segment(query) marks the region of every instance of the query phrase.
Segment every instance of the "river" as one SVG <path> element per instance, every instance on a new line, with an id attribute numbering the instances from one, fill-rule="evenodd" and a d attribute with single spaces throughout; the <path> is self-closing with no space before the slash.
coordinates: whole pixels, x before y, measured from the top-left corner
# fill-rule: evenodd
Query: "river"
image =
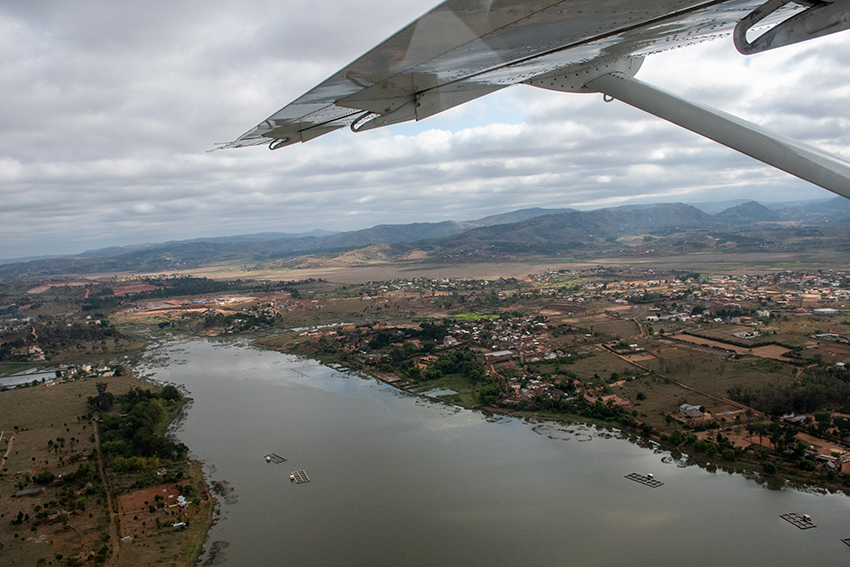
<path id="1" fill-rule="evenodd" d="M 135 370 L 156 380 L 183 385 L 194 401 L 175 433 L 205 465 L 208 480 L 225 482 L 233 491 L 220 505 L 221 516 L 211 530 L 203 562 L 227 565 L 370 566 L 632 566 L 844 564 L 850 557 L 850 548 L 839 540 L 850 537 L 850 498 L 789 489 L 773 490 L 741 475 L 710 471 L 675 461 L 667 452 L 639 446 L 612 430 L 490 416 L 406 394 L 374 380 L 343 373 L 299 357 L 251 348 L 244 343 L 197 340 L 165 344 L 150 351 Z M 811 515 L 817 528 L 801 530 L 779 518 L 789 512 Z M 628 473 L 653 474 L 664 485 L 653 489 L 623 478 Z M 305 470 L 311 482 L 297 485 L 289 480 L 290 471 Z M 289 459 L 280 465 L 264 461 L 269 452 Z"/>

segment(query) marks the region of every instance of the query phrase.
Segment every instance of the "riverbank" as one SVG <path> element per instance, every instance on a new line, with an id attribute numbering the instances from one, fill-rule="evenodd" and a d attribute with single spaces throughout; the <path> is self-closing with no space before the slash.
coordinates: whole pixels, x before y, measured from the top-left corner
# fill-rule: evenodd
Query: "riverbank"
<path id="1" fill-rule="evenodd" d="M 745 475 L 771 488 L 789 487 L 850 495 L 850 474 L 838 469 L 804 469 L 800 463 L 807 460 L 803 454 L 791 461 L 774 454 L 768 447 L 756 442 L 760 437 L 743 430 L 767 423 L 750 418 L 746 421 L 693 430 L 686 422 L 672 421 L 673 428 L 662 429 L 648 425 L 641 412 L 620 410 L 598 400 L 589 402 L 582 396 L 563 409 L 521 408 L 482 402 L 480 392 L 487 385 L 449 375 L 433 380 L 418 382 L 391 370 L 361 363 L 357 356 L 342 354 L 338 351 L 326 352 L 314 341 L 300 341 L 290 336 L 282 340 L 278 337 L 267 337 L 253 343 L 258 347 L 315 359 L 332 368 L 357 371 L 407 393 L 426 397 L 467 409 L 523 419 L 549 420 L 562 423 L 579 423 L 620 429 L 630 436 L 643 439 L 682 457 L 687 463 L 712 471 L 721 470 Z M 429 392 L 441 392 L 435 396 Z"/>
<path id="2" fill-rule="evenodd" d="M 31 565 L 63 558 L 80 565 L 90 560 L 113 566 L 152 566 L 161 562 L 188 567 L 196 562 L 213 520 L 215 501 L 211 496 L 200 463 L 183 461 L 168 462 L 157 458 L 122 457 L 114 434 L 106 442 L 91 416 L 90 398 L 117 399 L 133 391 L 155 400 L 164 387 L 126 375 L 70 380 L 0 392 L 0 454 L 9 452 L 0 472 L 0 517 L 13 520 L 0 522 L 0 545 L 4 565 Z M 158 438 L 166 439 L 166 430 L 185 407 L 185 400 L 163 400 L 155 403 L 164 408 L 160 423 L 151 431 Z M 156 505 L 126 506 L 127 499 L 140 490 L 157 491 L 145 500 Z M 191 503 L 185 511 L 179 511 L 174 500 L 183 493 Z M 120 416 L 120 405 L 107 414 L 106 426 Z M 173 494 L 173 501 L 165 501 L 161 493 L 164 481 Z M 119 470 L 114 461 L 121 459 L 135 466 Z M 186 519 L 186 529 L 176 530 L 172 525 Z"/>
<path id="3" fill-rule="evenodd" d="M 221 505 L 221 518 L 210 532 L 208 546 L 224 564 L 257 565 L 284 563 L 308 566 L 431 565 L 448 562 L 483 567 L 495 561 L 555 565 L 565 557 L 582 564 L 668 565 L 675 561 L 737 563 L 759 566 L 792 561 L 834 563 L 844 556 L 846 497 L 820 497 L 806 490 L 768 490 L 742 474 L 715 474 L 679 461 L 655 444 L 622 439 L 628 433 L 553 421 L 512 419 L 464 410 L 401 393 L 374 380 L 337 372 L 311 359 L 251 348 L 243 341 L 197 340 L 164 345 L 138 369 L 165 381 L 184 384 L 196 401 L 178 435 L 209 463 L 210 480 L 229 487 Z M 801 533 L 778 517 L 789 512 L 811 514 L 819 528 Z M 623 479 L 629 473 L 653 473 L 665 486 L 654 490 Z M 605 546 L 605 535 L 613 529 L 626 535 L 621 546 Z M 287 477 L 293 470 L 305 470 L 312 482 L 295 485 Z M 699 538 L 723 539 L 724 546 L 692 547 Z M 266 463 L 263 455 L 273 452 L 286 457 L 286 464 Z"/>

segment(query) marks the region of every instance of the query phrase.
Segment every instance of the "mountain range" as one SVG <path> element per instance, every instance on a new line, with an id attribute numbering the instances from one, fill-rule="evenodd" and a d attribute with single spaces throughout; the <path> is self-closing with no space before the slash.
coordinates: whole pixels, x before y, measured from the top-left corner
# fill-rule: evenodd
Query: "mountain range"
<path id="1" fill-rule="evenodd" d="M 391 245 L 392 253 L 403 254 L 417 247 L 441 257 L 510 254 L 558 254 L 594 251 L 621 246 L 623 237 L 644 235 L 644 242 L 678 235 L 675 241 L 664 241 L 665 245 L 682 244 L 682 234 L 718 233 L 727 242 L 729 233 L 736 233 L 738 242 L 764 242 L 764 235 L 745 234 L 759 231 L 818 230 L 850 225 L 850 201 L 840 198 L 771 208 L 752 201 L 740 203 L 713 214 L 682 203 L 645 205 L 593 210 L 529 208 L 469 221 L 380 225 L 364 230 L 336 233 L 321 231 L 300 234 L 267 233 L 198 239 L 87 251 L 78 255 L 8 262 L 0 266 L 0 278 L 7 279 L 90 273 L 182 271 L 206 265 L 238 262 L 258 264 L 317 254 L 331 255 L 376 245 Z M 701 240 L 691 238 L 697 247 Z"/>

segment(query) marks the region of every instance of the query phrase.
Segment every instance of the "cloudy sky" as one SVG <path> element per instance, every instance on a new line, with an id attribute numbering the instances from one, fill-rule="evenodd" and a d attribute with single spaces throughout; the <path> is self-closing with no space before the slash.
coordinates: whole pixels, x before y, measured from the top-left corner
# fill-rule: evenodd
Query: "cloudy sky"
<path id="1" fill-rule="evenodd" d="M 352 230 L 380 224 L 472 219 L 529 206 L 595 208 L 632 203 L 691 202 L 745 198 L 767 201 L 830 198 L 831 194 L 617 102 L 605 104 L 599 95 L 562 95 L 519 85 L 421 122 L 355 134 L 345 130 L 273 152 L 262 147 L 204 153 L 218 142 L 231 141 L 435 5 L 434 0 L 283 0 L 115 2 L 111 0 L 39 0 L 0 4 L 0 258 L 72 253 L 107 246 L 271 231 Z M 748 58 L 737 54 L 730 38 L 649 57 L 637 77 L 850 158 L 850 31 Z"/>

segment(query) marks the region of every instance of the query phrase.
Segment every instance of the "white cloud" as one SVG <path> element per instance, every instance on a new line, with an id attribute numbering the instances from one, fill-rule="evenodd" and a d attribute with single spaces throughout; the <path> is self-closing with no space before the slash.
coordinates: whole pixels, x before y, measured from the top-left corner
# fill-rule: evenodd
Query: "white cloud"
<path id="1" fill-rule="evenodd" d="M 634 202 L 725 199 L 746 196 L 772 200 L 830 196 L 825 192 L 620 103 L 603 103 L 599 95 L 566 95 L 523 86 L 509 88 L 424 121 L 355 135 L 346 130 L 271 153 L 263 147 L 205 154 L 216 142 L 230 141 L 433 6 L 432 1 L 398 2 L 371 0 L 317 4 L 303 0 L 280 3 L 272 0 L 117 3 L 101 0 L 78 3 L 46 0 L 39 2 L 8 2 L 0 6 L 0 198 L 0 258 L 75 251 L 108 245 L 266 231 L 363 228 L 374 224 L 468 219 L 528 206 L 602 206 Z M 737 55 L 729 39 L 649 57 L 638 77 L 850 157 L 850 35 L 846 33 L 748 58 Z"/>

